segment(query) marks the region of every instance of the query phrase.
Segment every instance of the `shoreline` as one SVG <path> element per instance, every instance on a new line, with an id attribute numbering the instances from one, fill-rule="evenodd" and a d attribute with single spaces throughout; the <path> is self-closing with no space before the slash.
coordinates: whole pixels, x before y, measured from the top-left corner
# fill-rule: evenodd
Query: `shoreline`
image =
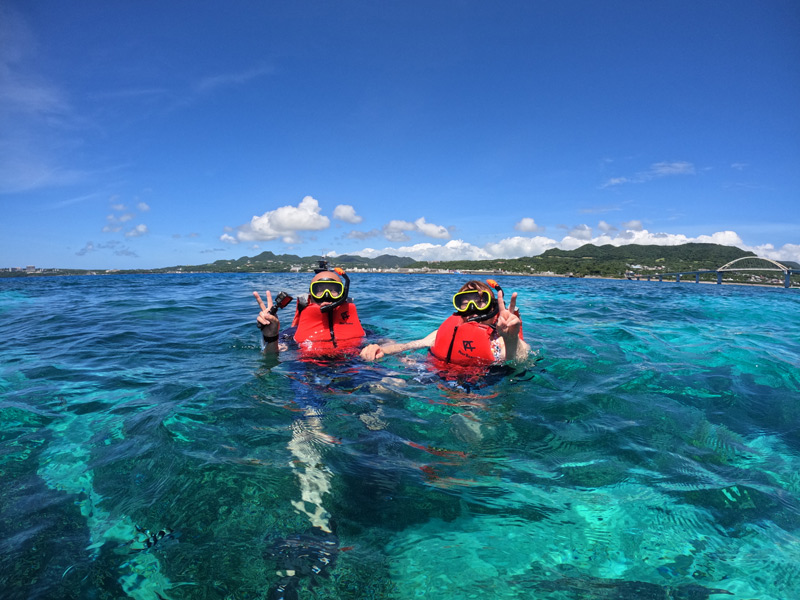
<path id="1" fill-rule="evenodd" d="M 628 281 L 640 283 L 685 284 L 704 284 L 708 285 L 761 287 L 787 289 L 800 289 L 800 284 L 794 283 L 788 288 L 781 283 L 761 283 L 724 281 L 719 284 L 715 281 L 695 281 L 691 279 L 684 279 L 679 282 L 674 279 L 658 281 L 657 276 L 652 276 L 650 281 L 644 278 L 613 277 L 594 275 L 576 276 L 551 273 L 520 273 L 482 270 L 452 271 L 435 271 L 425 270 L 413 271 L 405 270 L 361 271 L 357 269 L 349 273 L 396 275 L 445 275 L 528 277 L 546 277 L 562 279 L 583 279 L 617 281 Z M 129 272 L 116 270 L 103 272 L 95 271 L 83 273 L 30 273 L 10 275 L 0 274 L 0 279 L 21 279 L 51 277 L 90 277 L 124 275 L 265 275 L 290 274 L 310 274 L 312 271 L 248 271 L 244 272 L 226 271 L 143 271 Z"/>

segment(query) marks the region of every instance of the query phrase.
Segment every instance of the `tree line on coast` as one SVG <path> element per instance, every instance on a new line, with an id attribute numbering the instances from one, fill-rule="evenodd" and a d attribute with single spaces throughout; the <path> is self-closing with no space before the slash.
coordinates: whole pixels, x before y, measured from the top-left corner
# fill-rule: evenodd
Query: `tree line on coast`
<path id="1" fill-rule="evenodd" d="M 411 258 L 386 255 L 370 258 L 354 255 L 343 255 L 330 258 L 330 263 L 351 270 L 358 269 L 392 271 L 402 270 L 437 271 L 485 271 L 514 274 L 549 274 L 580 277 L 611 277 L 622 278 L 632 272 L 644 275 L 656 275 L 667 272 L 715 269 L 737 258 L 756 255 L 735 247 L 704 243 L 689 243 L 675 246 L 638 245 L 634 244 L 620 246 L 587 244 L 574 250 L 549 249 L 540 255 L 501 259 L 442 261 L 417 261 Z M 230 273 L 312 271 L 323 257 L 317 256 L 302 257 L 294 254 L 276 254 L 266 251 L 252 257 L 244 256 L 237 259 L 222 260 L 200 265 L 183 265 L 154 269 L 114 271 L 120 273 Z M 48 271 L 40 274 L 88 274 L 87 270 L 60 269 L 56 272 Z"/>
<path id="2" fill-rule="evenodd" d="M 632 270 L 645 273 L 671 272 L 704 269 L 715 269 L 734 259 L 755 254 L 734 247 L 715 244 L 689 243 L 677 246 L 612 245 L 596 246 L 589 243 L 574 250 L 550 249 L 540 255 L 506 259 L 442 261 L 416 261 L 410 258 L 387 255 L 371 258 L 352 255 L 342 255 L 330 259 L 330 263 L 349 269 L 474 271 L 488 271 L 521 274 L 546 274 L 605 277 L 623 277 Z M 244 257 L 234 260 L 221 260 L 205 265 L 181 268 L 195 272 L 284 272 L 292 270 L 306 271 L 315 268 L 321 257 L 302 257 L 295 255 L 277 255 L 267 251 L 253 257 Z"/>

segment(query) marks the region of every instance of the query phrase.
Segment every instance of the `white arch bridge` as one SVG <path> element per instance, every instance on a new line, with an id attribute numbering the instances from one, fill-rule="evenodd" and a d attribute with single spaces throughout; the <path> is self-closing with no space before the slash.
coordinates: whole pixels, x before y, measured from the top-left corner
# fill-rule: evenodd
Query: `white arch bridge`
<path id="1" fill-rule="evenodd" d="M 769 258 L 753 256 L 745 256 L 731 261 L 715 270 L 706 270 L 688 271 L 645 276 L 636 276 L 636 280 L 645 277 L 648 281 L 657 276 L 659 283 L 666 277 L 675 277 L 676 282 L 680 282 L 683 275 L 694 275 L 696 284 L 700 282 L 700 275 L 716 274 L 717 279 L 716 283 L 721 285 L 723 273 L 742 272 L 768 272 L 783 273 L 784 279 L 784 287 L 788 289 L 791 285 L 791 276 L 800 274 L 800 270 L 780 263 Z"/>

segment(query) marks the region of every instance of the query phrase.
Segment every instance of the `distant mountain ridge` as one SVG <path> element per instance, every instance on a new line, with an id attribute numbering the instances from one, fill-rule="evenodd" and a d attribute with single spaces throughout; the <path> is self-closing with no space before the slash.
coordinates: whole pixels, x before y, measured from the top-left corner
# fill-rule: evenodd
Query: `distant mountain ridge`
<path id="1" fill-rule="evenodd" d="M 756 255 L 736 247 L 707 243 L 689 243 L 676 246 L 658 246 L 633 244 L 621 246 L 587 244 L 574 250 L 549 249 L 540 255 L 507 259 L 440 261 L 417 261 L 411 258 L 386 255 L 371 258 L 347 254 L 325 259 L 319 256 L 303 257 L 291 254 L 276 254 L 266 251 L 252 257 L 244 256 L 235 260 L 219 260 L 206 265 L 179 268 L 196 272 L 261 272 L 310 271 L 317 266 L 320 260 L 328 260 L 331 266 L 339 266 L 349 269 L 417 269 L 506 272 L 513 273 L 551 273 L 564 275 L 622 277 L 634 266 L 644 266 L 656 270 L 677 271 L 699 269 L 715 269 L 737 258 Z"/>
<path id="2" fill-rule="evenodd" d="M 428 265 L 435 264 L 440 267 L 456 270 L 499 270 L 511 273 L 529 273 L 583 276 L 622 277 L 632 269 L 643 267 L 645 272 L 666 272 L 716 269 L 737 258 L 756 255 L 735 247 L 703 243 L 688 243 L 676 246 L 660 246 L 632 244 L 621 246 L 587 244 L 573 250 L 550 249 L 539 255 L 508 259 L 498 259 L 475 261 L 451 261 L 436 263 L 422 263 Z"/>
<path id="3" fill-rule="evenodd" d="M 717 263 L 716 268 L 743 256 L 757 256 L 752 252 L 748 252 L 736 247 L 709 243 L 688 243 L 674 246 L 666 246 L 631 244 L 622 246 L 586 244 L 574 250 L 550 249 L 539 255 L 544 258 L 562 257 L 573 258 L 589 258 L 597 260 L 623 260 L 641 262 L 660 260 L 664 261 L 672 259 L 687 261 L 701 260 Z"/>
<path id="4" fill-rule="evenodd" d="M 550 249 L 537 256 L 478 260 L 434 261 L 418 261 L 414 259 L 386 254 L 373 258 L 346 254 L 328 258 L 320 256 L 301 256 L 294 254 L 276 254 L 268 250 L 252 257 L 244 256 L 237 259 L 223 259 L 200 265 L 181 265 L 162 268 L 113 271 L 124 273 L 210 272 L 226 273 L 311 271 L 318 266 L 320 260 L 327 260 L 332 267 L 339 266 L 349 269 L 417 269 L 477 271 L 481 270 L 524 274 L 539 273 L 567 274 L 595 276 L 624 277 L 627 271 L 635 267 L 669 272 L 702 269 L 715 269 L 735 259 L 756 254 L 736 247 L 709 243 L 689 243 L 675 246 L 665 246 L 632 244 L 620 246 L 586 244 L 574 250 Z M 0 272 L 0 276 L 20 276 L 42 274 L 83 274 L 95 271 L 70 269 L 45 269 L 36 273 L 14 272 Z"/>
<path id="5" fill-rule="evenodd" d="M 309 256 L 303 257 L 292 254 L 283 254 L 277 255 L 270 251 L 265 251 L 253 257 L 244 256 L 234 260 L 221 259 L 204 265 L 172 267 L 154 270 L 159 272 L 181 270 L 187 270 L 205 272 L 282 272 L 294 269 L 303 270 L 310 270 L 318 266 L 319 261 L 324 260 L 328 261 L 331 267 L 340 266 L 347 268 L 378 268 L 382 269 L 403 268 L 418 264 L 414 259 L 407 257 L 400 257 L 389 255 L 382 255 L 375 258 L 370 258 L 353 255 L 342 255 L 328 258 L 320 256 Z"/>

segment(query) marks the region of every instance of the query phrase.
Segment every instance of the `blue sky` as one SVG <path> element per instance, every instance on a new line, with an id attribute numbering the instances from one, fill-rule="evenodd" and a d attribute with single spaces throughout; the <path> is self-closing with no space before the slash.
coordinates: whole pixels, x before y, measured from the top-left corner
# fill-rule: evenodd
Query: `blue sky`
<path id="1" fill-rule="evenodd" d="M 776 259 L 800 260 L 800 5 L 795 1 L 559 1 L 215 2 L 6 1 L 0 4 L 0 267 L 141 268 L 197 264 L 261 253 L 403 255 L 428 260 L 536 255 L 551 247 L 574 248 L 584 244 L 714 242 L 736 245 Z"/>

